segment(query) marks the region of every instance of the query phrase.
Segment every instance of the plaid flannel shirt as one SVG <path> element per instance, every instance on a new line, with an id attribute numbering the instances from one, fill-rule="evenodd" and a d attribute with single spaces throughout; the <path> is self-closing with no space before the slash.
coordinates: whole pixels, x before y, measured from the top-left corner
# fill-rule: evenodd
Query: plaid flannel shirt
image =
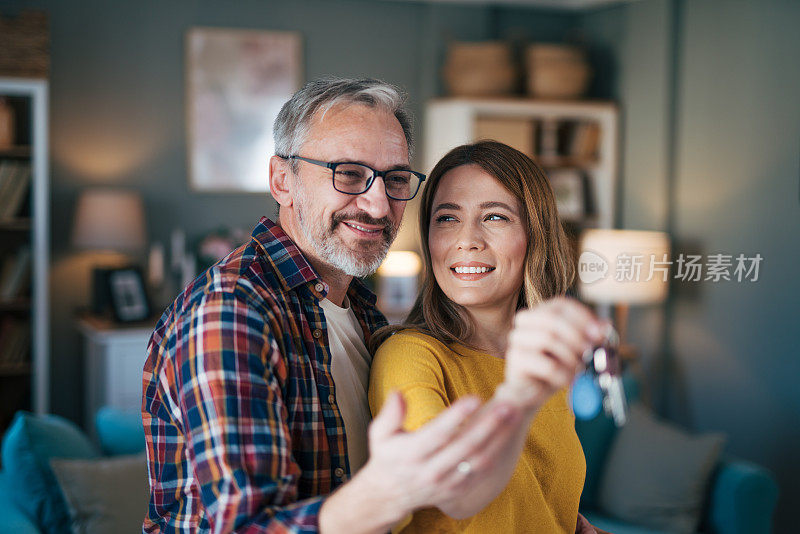
<path id="1" fill-rule="evenodd" d="M 151 494 L 143 532 L 317 532 L 319 511 L 324 497 L 350 477 L 344 423 L 336 404 L 325 318 L 318 300 L 325 298 L 328 289 L 289 237 L 271 221 L 262 217 L 248 241 L 193 281 L 163 314 L 151 338 L 144 370 L 142 416 L 146 437 Z M 387 322 L 374 305 L 375 297 L 359 280 L 354 279 L 347 294 L 368 342 L 370 333 Z"/>

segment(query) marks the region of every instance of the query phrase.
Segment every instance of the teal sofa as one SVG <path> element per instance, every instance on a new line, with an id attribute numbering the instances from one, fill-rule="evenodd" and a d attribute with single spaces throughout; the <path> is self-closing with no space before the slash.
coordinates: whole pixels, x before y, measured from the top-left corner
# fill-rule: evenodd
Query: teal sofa
<path id="1" fill-rule="evenodd" d="M 772 532 L 773 513 L 778 500 L 778 487 L 773 475 L 762 467 L 724 454 L 711 475 L 702 513 L 699 532 L 710 534 L 767 534 Z M 611 420 L 602 413 L 590 421 L 576 420 L 576 431 L 583 446 L 587 464 L 585 485 L 581 499 L 581 513 L 594 525 L 604 530 L 617 534 L 664 534 L 668 533 L 615 519 L 599 510 L 601 481 L 612 444 L 618 431 Z M 627 397 L 632 403 L 639 399 L 638 384 L 630 375 L 626 375 L 624 383 Z"/>
<path id="2" fill-rule="evenodd" d="M 56 496 L 63 498 L 48 465 L 49 458 L 89 459 L 134 454 L 144 451 L 145 445 L 140 413 L 128 413 L 109 408 L 101 408 L 96 415 L 97 444 L 93 442 L 71 422 L 55 415 L 35 416 L 26 412 L 18 412 L 9 429 L 3 437 L 2 450 L 3 467 L 0 471 L 0 534 L 20 534 L 61 533 L 70 531 L 68 518 L 63 517 L 64 505 L 57 509 L 47 499 Z"/>
<path id="3" fill-rule="evenodd" d="M 772 532 L 772 516 L 777 499 L 777 486 L 772 476 L 764 469 L 756 465 L 731 458 L 724 458 L 713 473 L 700 531 L 712 534 L 752 534 Z M 63 437 L 64 433 L 76 433 L 77 427 L 55 416 L 45 416 L 42 427 L 48 434 L 50 453 L 64 455 L 63 449 L 70 440 L 79 442 L 71 446 L 71 453 L 92 456 L 130 454 L 144 450 L 143 432 L 139 414 L 124 413 L 106 407 L 98 412 L 96 422 L 99 446 L 81 445 L 79 436 L 73 435 L 68 439 Z M 582 512 L 591 523 L 607 531 L 619 534 L 660 534 L 656 531 L 608 517 L 589 504 L 597 502 L 597 494 L 604 464 L 616 431 L 612 422 L 602 415 L 592 421 L 576 423 L 576 428 L 584 446 L 587 462 L 587 477 L 582 500 Z M 16 477 L 9 476 L 9 471 L 14 471 L 13 466 L 5 466 L 0 473 L 0 533 L 31 534 L 46 532 L 35 518 L 15 504 L 12 494 L 18 490 Z M 17 417 L 35 417 L 28 414 Z M 4 454 L 7 444 L 4 436 Z M 45 454 L 49 451 L 38 451 Z"/>

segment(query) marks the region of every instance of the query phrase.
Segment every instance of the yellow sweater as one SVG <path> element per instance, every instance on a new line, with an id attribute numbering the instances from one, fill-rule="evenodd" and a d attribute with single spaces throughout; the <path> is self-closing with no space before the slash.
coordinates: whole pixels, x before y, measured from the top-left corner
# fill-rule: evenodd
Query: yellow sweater
<path id="1" fill-rule="evenodd" d="M 536 416 L 515 470 L 506 488 L 485 508 L 473 517 L 462 520 L 453 519 L 434 508 L 417 511 L 402 532 L 431 534 L 446 533 L 504 534 L 509 533 L 574 533 L 578 514 L 578 506 L 585 475 L 585 460 L 582 448 L 574 429 L 574 417 L 567 403 L 566 391 L 562 390 L 551 398 Z M 487 401 L 504 378 L 504 361 L 485 353 L 475 351 L 458 344 L 449 347 L 427 335 L 408 330 L 395 334 L 385 341 L 377 351 L 371 369 L 369 401 L 373 415 L 377 414 L 391 391 L 401 391 L 407 403 L 406 429 L 412 431 L 419 428 L 460 397 L 471 393 Z"/>

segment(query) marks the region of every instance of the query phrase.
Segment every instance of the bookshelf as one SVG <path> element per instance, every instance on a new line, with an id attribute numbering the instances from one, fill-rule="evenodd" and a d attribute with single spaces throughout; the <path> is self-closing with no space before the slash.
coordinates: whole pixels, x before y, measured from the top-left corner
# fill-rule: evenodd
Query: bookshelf
<path id="1" fill-rule="evenodd" d="M 10 142 L 0 146 L 0 434 L 4 431 L 16 411 L 22 409 L 45 414 L 49 409 L 49 301 L 48 296 L 49 268 L 48 89 L 47 82 L 40 79 L 0 78 L 0 99 L 13 116 Z"/>
<path id="2" fill-rule="evenodd" d="M 558 202 L 559 210 L 568 232 L 574 237 L 583 228 L 613 228 L 615 220 L 615 201 L 617 182 L 618 112 L 614 103 L 586 101 L 547 101 L 527 99 L 444 98 L 432 100 L 426 107 L 424 130 L 424 158 L 425 172 L 429 173 L 437 161 L 453 147 L 483 139 L 493 139 L 511 145 L 537 160 L 551 180 Z"/>

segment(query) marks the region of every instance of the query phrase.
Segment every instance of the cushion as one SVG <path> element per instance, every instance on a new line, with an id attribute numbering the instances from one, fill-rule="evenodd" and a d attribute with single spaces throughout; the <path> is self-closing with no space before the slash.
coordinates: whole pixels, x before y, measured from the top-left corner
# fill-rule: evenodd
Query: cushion
<path id="1" fill-rule="evenodd" d="M 95 425 L 99 442 L 104 453 L 108 455 L 129 455 L 145 451 L 145 440 L 141 415 L 139 411 L 130 412 L 107 406 L 99 408 L 95 418 Z"/>
<path id="2" fill-rule="evenodd" d="M 143 520 L 146 515 L 149 497 L 149 486 L 145 454 L 137 454 L 92 460 L 75 460 L 55 459 L 51 460 L 51 465 L 68 504 L 73 531 L 84 534 L 141 532 Z"/>
<path id="3" fill-rule="evenodd" d="M 30 517 L 29 517 L 13 503 L 11 494 L 15 489 L 8 484 L 8 477 L 5 471 L 0 471 L 0 532 L 18 534 L 40 534 L 40 530 Z"/>
<path id="4" fill-rule="evenodd" d="M 49 464 L 50 458 L 93 458 L 98 456 L 98 452 L 85 434 L 76 426 L 66 419 L 53 415 L 36 416 L 27 412 L 18 412 L 3 439 L 2 448 L 2 464 L 7 476 L 7 483 L 16 490 L 12 494 L 13 501 L 25 514 L 34 519 L 42 530 L 49 533 L 69 533 L 69 516 L 65 502 Z"/>
<path id="5" fill-rule="evenodd" d="M 602 412 L 590 420 L 575 419 L 575 428 L 584 452 L 586 463 L 586 473 L 585 482 L 581 497 L 581 509 L 597 507 L 598 501 L 598 491 L 608 453 L 617 429 L 612 419 Z M 623 385 L 628 402 L 633 402 L 639 397 L 639 390 L 638 385 L 632 374 L 626 373 L 623 378 Z"/>
<path id="6" fill-rule="evenodd" d="M 695 532 L 698 525 L 710 476 L 719 458 L 725 439 L 720 433 L 692 436 L 655 418 L 640 404 L 633 404 L 627 424 L 619 430 L 611 448 L 600 487 L 599 502 L 601 509 L 613 516 L 633 523 L 671 532 Z"/>
<path id="7" fill-rule="evenodd" d="M 596 507 L 598 500 L 599 487 L 607 455 L 616 432 L 616 427 L 613 421 L 602 412 L 597 416 L 590 420 L 575 419 L 575 428 L 583 449 L 586 463 L 586 473 L 584 486 L 581 496 L 581 510 L 585 507 Z"/>

